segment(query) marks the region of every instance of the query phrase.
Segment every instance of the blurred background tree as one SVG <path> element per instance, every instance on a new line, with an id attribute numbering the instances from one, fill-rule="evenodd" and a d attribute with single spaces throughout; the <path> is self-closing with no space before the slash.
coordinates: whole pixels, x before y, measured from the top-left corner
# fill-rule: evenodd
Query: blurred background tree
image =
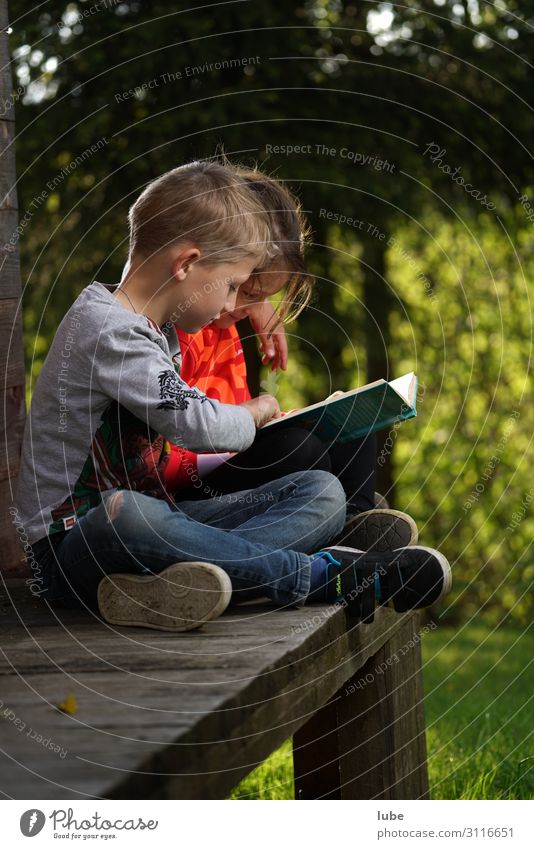
<path id="1" fill-rule="evenodd" d="M 425 543 L 445 550 L 456 570 L 455 592 L 443 615 L 452 619 L 483 609 L 492 622 L 509 616 L 522 623 L 532 618 L 533 537 L 530 421 L 532 330 L 531 297 L 534 179 L 528 144 L 533 130 L 529 44 L 534 16 L 532 3 L 432 0 L 402 4 L 313 0 L 279 5 L 259 0 L 235 0 L 188 9 L 185 3 L 140 0 L 42 3 L 32 11 L 20 0 L 10 0 L 21 222 L 19 229 L 23 272 L 25 339 L 30 392 L 60 318 L 81 289 L 92 280 L 117 281 L 127 256 L 126 216 L 129 205 L 149 179 L 187 160 L 214 155 L 221 146 L 232 159 L 260 165 L 299 193 L 314 232 L 308 263 L 319 281 L 312 307 L 289 330 L 291 347 L 290 368 L 277 382 L 280 402 L 288 407 L 318 400 L 333 390 L 415 369 L 421 378 L 418 420 L 379 436 L 379 485 L 394 504 L 415 514 Z M 258 387 L 261 374 L 252 367 L 251 380 Z"/>

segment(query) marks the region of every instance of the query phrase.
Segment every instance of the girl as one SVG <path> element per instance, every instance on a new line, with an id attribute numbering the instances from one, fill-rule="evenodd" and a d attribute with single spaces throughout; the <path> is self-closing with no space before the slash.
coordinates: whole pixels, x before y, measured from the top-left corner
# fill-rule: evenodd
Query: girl
<path id="1" fill-rule="evenodd" d="M 240 287 L 236 308 L 195 334 L 188 334 L 177 328 L 182 352 L 181 377 L 192 386 L 197 386 L 209 396 L 226 403 L 241 403 L 251 397 L 247 385 L 245 360 L 236 322 L 247 317 L 260 339 L 264 364 L 270 361 L 272 370 L 286 368 L 288 355 L 284 324 L 297 317 L 309 302 L 313 291 L 313 279 L 306 270 L 303 254 L 308 235 L 308 228 L 298 202 L 282 184 L 258 171 L 240 169 L 241 175 L 260 197 L 269 216 L 279 253 L 268 268 L 256 273 Z M 346 492 L 348 520 L 342 539 L 346 544 L 364 549 L 387 550 L 416 543 L 418 536 L 416 524 L 407 514 L 387 509 L 375 509 L 375 470 L 376 442 L 374 434 L 350 442 L 325 444 L 312 433 L 297 426 L 288 426 L 285 431 L 258 433 L 251 447 L 239 454 L 195 454 L 172 445 L 165 483 L 176 499 L 206 498 L 252 488 L 286 475 L 312 469 L 328 470 L 338 477 Z M 277 315 L 268 299 L 285 287 L 286 293 Z M 379 495 L 376 500 L 381 507 L 387 508 L 387 502 Z"/>

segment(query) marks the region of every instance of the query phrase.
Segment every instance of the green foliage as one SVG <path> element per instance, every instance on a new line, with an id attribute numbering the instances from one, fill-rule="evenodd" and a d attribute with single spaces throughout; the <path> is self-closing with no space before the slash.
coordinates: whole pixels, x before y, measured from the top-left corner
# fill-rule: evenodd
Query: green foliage
<path id="1" fill-rule="evenodd" d="M 294 799 L 292 741 L 288 740 L 264 762 L 260 765 L 236 787 L 230 798 L 235 800 L 239 799 L 244 800 L 254 799 L 269 800 L 289 800 Z"/>
<path id="2" fill-rule="evenodd" d="M 496 219 L 480 214 L 459 225 L 429 211 L 424 218 L 430 235 L 412 226 L 399 230 L 395 247 L 388 252 L 389 279 L 398 299 L 393 318 L 392 355 L 400 373 L 414 366 L 422 378 L 418 418 L 400 430 L 396 441 L 395 474 L 403 506 L 418 517 L 424 542 L 446 551 L 454 567 L 454 590 L 447 608 L 448 615 L 471 614 L 490 606 L 486 613 L 495 622 L 509 613 L 519 621 L 531 621 L 533 612 L 531 592 L 534 564 L 526 555 L 534 529 L 529 510 L 515 527 L 513 516 L 531 489 L 530 449 L 532 437 L 530 410 L 533 386 L 529 363 L 532 355 L 531 316 L 527 305 L 532 295 L 534 233 L 522 230 L 513 253 Z M 425 268 L 425 282 L 416 279 L 414 268 Z M 433 281 L 430 297 L 424 288 L 427 281 Z"/>
<path id="3" fill-rule="evenodd" d="M 472 620 L 458 630 L 437 630 L 423 640 L 424 660 L 425 705 L 432 799 L 534 799 L 534 774 L 531 744 L 531 702 L 534 695 L 531 670 L 534 645 L 533 632 L 513 630 L 505 626 L 493 630 Z"/>
<path id="4" fill-rule="evenodd" d="M 483 610 L 491 622 L 509 614 L 519 622 L 531 621 L 534 610 L 531 591 L 534 563 L 529 548 L 534 529 L 530 504 L 534 499 L 531 476 L 532 432 L 530 409 L 533 387 L 530 363 L 532 356 L 532 319 L 529 304 L 534 294 L 533 232 L 523 224 L 514 228 L 514 251 L 494 215 L 464 211 L 463 221 L 450 220 L 431 208 L 424 211 L 425 227 L 407 223 L 396 230 L 386 254 L 386 280 L 394 295 L 389 352 L 397 375 L 414 369 L 420 376 L 418 418 L 390 431 L 398 505 L 416 517 L 423 542 L 446 552 L 454 568 L 454 589 L 447 606 L 447 617 L 457 617 Z M 340 229 L 329 232 L 328 241 L 336 251 L 333 261 L 335 320 L 345 333 L 336 371 L 328 360 L 314 371 L 320 352 L 310 351 L 310 340 L 322 339 L 319 328 L 302 339 L 280 384 L 279 396 L 285 409 L 297 406 L 307 399 L 317 400 L 335 389 L 364 383 L 366 367 L 361 316 L 363 309 L 358 246 L 353 241 L 340 250 Z M 330 316 L 319 314 L 318 322 L 328 323 Z"/>

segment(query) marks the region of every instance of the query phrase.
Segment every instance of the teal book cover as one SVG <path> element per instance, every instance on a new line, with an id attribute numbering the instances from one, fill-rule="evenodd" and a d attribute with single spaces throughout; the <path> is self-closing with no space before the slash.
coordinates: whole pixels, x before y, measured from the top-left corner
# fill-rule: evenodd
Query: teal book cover
<path id="1" fill-rule="evenodd" d="M 415 373 L 411 372 L 391 381 L 380 380 L 344 393 L 337 393 L 323 401 L 291 413 L 267 423 L 262 429 L 286 427 L 295 425 L 309 430 L 324 441 L 346 442 L 386 428 L 398 422 L 413 418 L 417 413 L 416 407 L 418 379 Z"/>

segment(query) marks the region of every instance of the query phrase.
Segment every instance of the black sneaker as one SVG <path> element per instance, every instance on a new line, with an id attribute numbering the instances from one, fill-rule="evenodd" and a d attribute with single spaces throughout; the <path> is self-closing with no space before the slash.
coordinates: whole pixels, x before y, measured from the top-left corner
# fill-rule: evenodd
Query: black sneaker
<path id="1" fill-rule="evenodd" d="M 409 546 L 415 546 L 418 541 L 418 529 L 414 520 L 408 513 L 389 509 L 375 509 L 348 516 L 344 529 L 333 544 L 340 545 L 365 551 L 382 552 L 390 552 L 397 549 Z"/>
<path id="2" fill-rule="evenodd" d="M 438 550 L 420 546 L 412 546 L 381 553 L 372 553 L 341 546 L 333 546 L 324 550 L 342 564 L 335 574 L 332 569 L 327 589 L 328 601 L 346 605 L 347 613 L 367 624 L 373 622 L 377 595 L 380 594 L 380 605 L 391 603 L 398 613 L 428 607 L 449 593 L 452 583 L 451 569 L 447 560 Z"/>

